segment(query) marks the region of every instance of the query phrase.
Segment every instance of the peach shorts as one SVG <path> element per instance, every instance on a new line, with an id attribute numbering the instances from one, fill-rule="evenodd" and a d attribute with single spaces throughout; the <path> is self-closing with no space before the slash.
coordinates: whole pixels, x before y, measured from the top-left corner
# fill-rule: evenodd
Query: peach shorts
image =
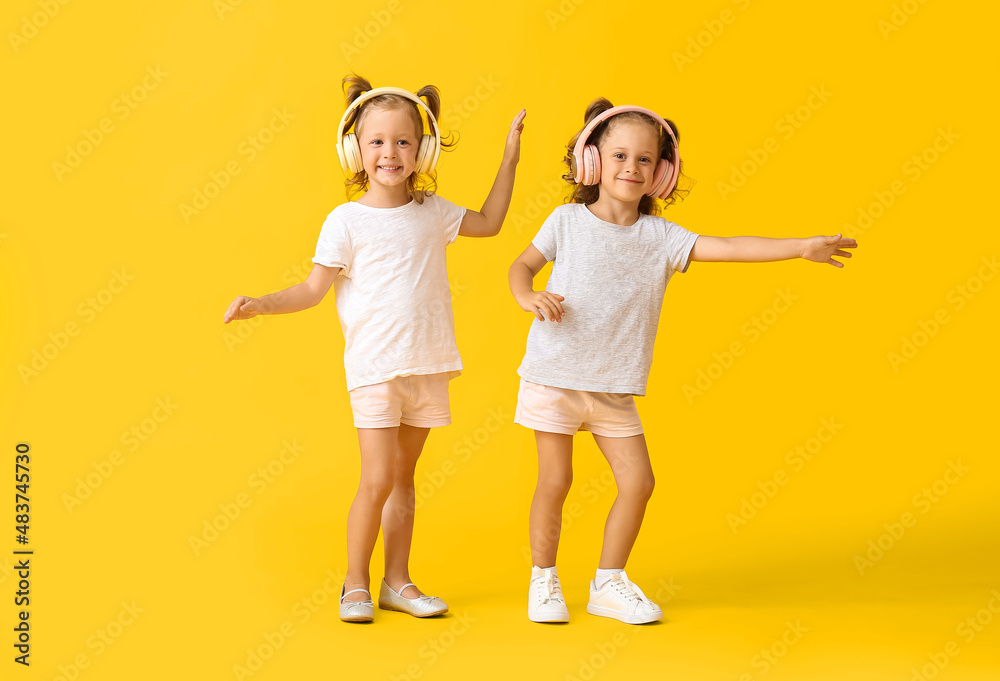
<path id="1" fill-rule="evenodd" d="M 455 371 L 431 374 L 399 376 L 386 382 L 357 387 L 349 393 L 356 428 L 391 428 L 403 424 L 416 427 L 434 427 L 450 425 L 449 380 L 460 372 Z"/>
<path id="2" fill-rule="evenodd" d="M 514 422 L 535 430 L 570 435 L 582 430 L 606 437 L 628 437 L 643 434 L 643 429 L 634 401 L 633 395 L 628 393 L 602 393 L 558 388 L 529 382 L 521 378 Z"/>

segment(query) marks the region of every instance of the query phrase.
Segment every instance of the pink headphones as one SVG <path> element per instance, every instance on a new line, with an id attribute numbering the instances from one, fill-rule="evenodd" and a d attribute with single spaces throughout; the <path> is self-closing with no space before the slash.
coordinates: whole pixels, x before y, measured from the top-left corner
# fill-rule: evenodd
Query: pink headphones
<path id="1" fill-rule="evenodd" d="M 673 141 L 675 158 L 673 162 L 663 158 L 659 160 L 655 169 L 651 189 L 645 194 L 662 199 L 667 198 L 675 186 L 679 175 L 679 149 L 677 140 L 670 125 L 659 115 L 647 109 L 636 106 L 616 106 L 601 113 L 588 123 L 579 136 L 573 152 L 571 169 L 577 184 L 592 185 L 599 183 L 601 172 L 600 154 L 597 146 L 585 144 L 590 134 L 601 122 L 617 114 L 634 111 L 648 115 L 661 125 Z"/>

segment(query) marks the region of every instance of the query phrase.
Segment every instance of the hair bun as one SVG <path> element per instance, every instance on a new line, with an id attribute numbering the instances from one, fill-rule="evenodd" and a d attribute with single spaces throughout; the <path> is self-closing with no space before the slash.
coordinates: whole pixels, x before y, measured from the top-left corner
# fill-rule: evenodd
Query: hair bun
<path id="1" fill-rule="evenodd" d="M 605 111 L 613 108 L 612 103 L 606 98 L 601 97 L 594 100 L 589 104 L 585 112 L 585 124 L 586 124 Z"/>

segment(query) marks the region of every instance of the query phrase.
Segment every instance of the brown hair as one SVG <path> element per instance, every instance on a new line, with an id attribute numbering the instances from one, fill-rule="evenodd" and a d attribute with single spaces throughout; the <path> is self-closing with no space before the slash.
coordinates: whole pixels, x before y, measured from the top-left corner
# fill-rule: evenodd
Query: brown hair
<path id="1" fill-rule="evenodd" d="M 572 185 L 572 191 L 567 201 L 589 205 L 597 201 L 600 195 L 600 184 L 584 185 L 575 183 L 572 167 L 573 152 L 579 137 L 585 127 L 597 116 L 614 107 L 608 99 L 601 97 L 592 101 L 586 109 L 584 126 L 571 139 L 567 146 L 567 152 L 563 160 L 569 171 L 561 177 Z M 659 157 L 673 162 L 677 153 L 672 138 L 655 119 L 641 112 L 625 112 L 604 120 L 591 131 L 588 140 L 588 145 L 599 146 L 609 131 L 624 121 L 639 121 L 653 125 L 659 135 Z M 693 182 L 686 175 L 680 174 L 677 185 L 663 202 L 664 207 L 684 198 L 689 193 L 690 188 L 679 188 L 682 176 L 690 186 Z M 643 196 L 637 209 L 640 214 L 659 215 L 661 209 L 657 197 Z M 673 121 L 665 119 L 668 124 L 679 143 L 679 133 Z M 683 162 L 679 160 L 681 172 L 683 169 Z"/>
<path id="2" fill-rule="evenodd" d="M 355 132 L 360 135 L 360 130 L 368 111 L 403 108 L 411 112 L 417 132 L 418 140 L 423 134 L 423 122 L 418 105 L 404 96 L 393 94 L 385 94 L 369 99 L 351 112 L 343 129 L 349 130 L 353 123 Z M 424 198 L 434 194 L 436 190 L 436 173 L 422 174 L 414 172 L 407 179 L 407 190 L 417 203 L 422 203 Z M 342 84 L 348 106 L 363 94 L 373 88 L 368 80 L 356 74 L 351 74 L 344 77 Z M 347 195 L 349 199 L 370 189 L 368 174 L 362 169 L 345 181 Z M 441 103 L 439 90 L 434 85 L 427 85 L 415 93 L 419 97 L 424 98 L 436 122 L 439 116 Z M 450 151 L 457 142 L 450 136 L 441 140 L 442 151 Z"/>

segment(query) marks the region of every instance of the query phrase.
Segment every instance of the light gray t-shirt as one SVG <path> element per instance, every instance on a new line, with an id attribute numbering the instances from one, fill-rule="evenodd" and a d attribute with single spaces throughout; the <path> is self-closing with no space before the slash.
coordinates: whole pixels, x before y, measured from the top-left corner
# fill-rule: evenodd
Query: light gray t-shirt
<path id="1" fill-rule="evenodd" d="M 643 214 L 632 226 L 622 226 L 599 219 L 582 203 L 571 203 L 557 207 L 545 221 L 532 243 L 548 261 L 555 261 L 545 291 L 566 297 L 562 304 L 566 313 L 560 323 L 535 319 L 528 333 L 526 353 L 517 373 L 527 381 L 548 386 L 594 392 L 645 394 L 664 291 L 674 271 L 685 272 L 689 264 L 689 255 L 698 235 L 662 218 Z"/>

